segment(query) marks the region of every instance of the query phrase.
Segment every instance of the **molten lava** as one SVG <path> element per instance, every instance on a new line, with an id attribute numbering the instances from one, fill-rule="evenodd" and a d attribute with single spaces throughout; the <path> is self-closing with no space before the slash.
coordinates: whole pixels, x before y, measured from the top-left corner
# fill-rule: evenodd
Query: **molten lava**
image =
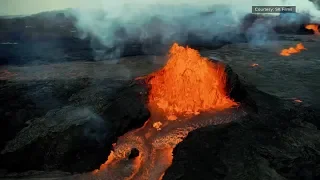
<path id="1" fill-rule="evenodd" d="M 255 67 L 260 65 L 256 63 L 254 63 L 250 65 L 252 66 L 250 67 Z"/>
<path id="2" fill-rule="evenodd" d="M 159 131 L 160 130 L 161 130 L 162 123 L 160 121 L 158 122 L 153 123 L 153 127 Z"/>
<path id="3" fill-rule="evenodd" d="M 302 103 L 303 101 L 297 98 L 291 98 L 293 102 L 298 103 Z"/>
<path id="4" fill-rule="evenodd" d="M 149 96 L 149 109 L 151 113 L 150 119 L 140 128 L 129 132 L 119 138 L 107 160 L 99 169 L 93 172 L 94 176 L 100 176 L 112 180 L 130 179 L 141 180 L 161 180 L 164 175 L 167 168 L 170 167 L 173 158 L 172 154 L 174 147 L 187 136 L 189 132 L 205 126 L 231 122 L 244 114 L 239 111 L 233 112 L 223 111 L 219 115 L 216 111 L 213 117 L 212 115 L 201 117 L 199 116 L 191 117 L 205 111 L 218 110 L 226 109 L 238 104 L 227 97 L 226 89 L 226 76 L 224 66 L 220 64 L 211 62 L 206 58 L 201 57 L 199 53 L 194 49 L 182 47 L 175 43 L 170 50 L 169 58 L 164 68 L 143 78 L 137 78 L 137 80 L 146 80 L 150 87 Z M 133 149 L 137 149 L 140 154 L 132 159 L 130 155 Z M 173 120 L 179 119 L 178 122 Z"/>
<path id="5" fill-rule="evenodd" d="M 311 30 L 315 33 L 313 34 L 320 35 L 319 26 L 320 25 L 314 24 L 308 24 L 310 25 L 306 25 L 305 28 L 309 30 Z"/>
<path id="6" fill-rule="evenodd" d="M 290 56 L 291 54 L 295 54 L 301 52 L 302 50 L 306 50 L 306 49 L 303 45 L 302 43 L 299 43 L 295 46 L 297 47 L 292 47 L 285 49 L 282 50 L 280 54 L 280 55 L 285 56 Z"/>
<path id="7" fill-rule="evenodd" d="M 198 114 L 202 111 L 206 111 L 214 109 L 226 109 L 237 104 L 226 96 L 225 88 L 226 84 L 226 76 L 224 67 L 220 64 L 215 64 L 211 62 L 206 58 L 200 56 L 199 52 L 193 49 L 187 47 L 187 48 L 182 47 L 175 43 L 170 49 L 169 60 L 163 69 L 151 75 L 149 83 L 151 85 L 151 89 L 149 93 L 149 100 L 151 104 L 155 104 L 167 114 L 168 119 L 173 120 L 175 116 L 180 115 Z"/>

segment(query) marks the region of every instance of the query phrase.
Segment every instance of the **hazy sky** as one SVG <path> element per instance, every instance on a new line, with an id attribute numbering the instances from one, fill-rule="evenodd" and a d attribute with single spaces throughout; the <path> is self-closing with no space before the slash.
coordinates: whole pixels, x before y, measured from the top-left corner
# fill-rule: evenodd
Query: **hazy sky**
<path id="1" fill-rule="evenodd" d="M 219 3 L 228 1 L 232 2 L 237 2 L 238 0 L 0 0 L 0 15 L 18 15 L 31 14 L 40 12 L 60 9 L 71 8 L 98 8 L 108 6 L 111 4 L 120 4 L 125 2 L 130 3 L 141 3 L 145 4 L 158 3 L 173 3 L 177 4 L 182 3 L 191 3 L 195 4 L 210 3 Z M 254 2 L 254 0 L 240 0 L 241 1 L 250 2 Z M 261 0 L 259 1 L 265 1 Z"/>
<path id="2" fill-rule="evenodd" d="M 130 4 L 144 4 L 142 5 L 158 3 L 159 4 L 178 4 L 185 3 L 189 4 L 200 5 L 219 4 L 221 3 L 226 4 L 233 5 L 238 7 L 243 6 L 243 8 L 248 8 L 250 9 L 252 5 L 270 5 L 274 6 L 279 5 L 285 5 L 280 2 L 284 1 L 287 6 L 288 4 L 297 6 L 297 9 L 306 9 L 310 8 L 310 2 L 307 0 L 0 0 L 0 15 L 21 15 L 32 14 L 45 11 L 56 10 L 70 8 L 101 8 L 105 9 L 109 8 L 113 9 L 123 3 Z"/>
<path id="3" fill-rule="evenodd" d="M 91 8 L 92 7 L 99 7 L 99 0 L 87 0 L 89 1 L 83 0 L 0 0 L 0 15 L 16 15 L 31 14 L 46 11 L 61 9 L 70 8 L 87 7 Z"/>

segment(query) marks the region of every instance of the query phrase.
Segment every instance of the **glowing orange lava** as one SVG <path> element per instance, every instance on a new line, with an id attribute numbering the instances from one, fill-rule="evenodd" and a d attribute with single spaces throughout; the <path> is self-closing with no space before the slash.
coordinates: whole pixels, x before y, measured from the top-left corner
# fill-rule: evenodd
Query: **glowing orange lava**
<path id="1" fill-rule="evenodd" d="M 163 149 L 162 152 L 163 159 L 165 162 L 163 163 L 166 163 L 168 167 L 172 164 L 173 158 L 173 153 L 172 155 L 173 149 L 174 148 L 166 148 L 168 149 Z M 162 180 L 165 174 L 165 172 L 164 172 L 159 176 L 161 177 L 157 180 Z"/>
<path id="2" fill-rule="evenodd" d="M 152 74 L 153 78 L 150 78 L 149 84 L 151 85 L 151 89 L 149 93 L 149 99 L 150 103 L 155 104 L 167 114 L 169 119 L 174 120 L 176 115 L 187 115 L 198 114 L 202 111 L 207 111 L 213 109 L 224 109 L 236 105 L 236 103 L 227 97 L 225 92 L 226 80 L 226 76 L 223 65 L 210 62 L 207 58 L 201 57 L 198 51 L 187 47 L 185 48 L 175 43 L 170 50 L 169 59 L 164 68 L 157 72 Z"/>
<path id="3" fill-rule="evenodd" d="M 153 127 L 159 131 L 160 130 L 161 130 L 162 123 L 159 121 L 154 123 L 153 122 Z"/>
<path id="4" fill-rule="evenodd" d="M 256 63 L 254 63 L 250 65 L 252 66 L 250 67 L 255 67 L 260 65 Z"/>
<path id="5" fill-rule="evenodd" d="M 303 101 L 297 98 L 292 98 L 293 102 L 300 103 L 304 102 Z"/>
<path id="6" fill-rule="evenodd" d="M 233 120 L 236 116 L 229 116 L 224 117 L 216 116 L 208 118 L 199 118 L 198 121 L 192 122 L 191 117 L 205 111 L 216 110 L 222 110 L 237 105 L 237 103 L 228 98 L 225 88 L 226 86 L 226 76 L 224 66 L 221 64 L 211 62 L 206 58 L 201 57 L 198 51 L 187 47 L 187 49 L 176 44 L 171 47 L 168 61 L 164 67 L 160 70 L 147 76 L 135 79 L 138 81 L 143 80 L 150 84 L 149 96 L 149 109 L 151 113 L 150 119 L 140 128 L 129 132 L 119 138 L 107 160 L 99 169 L 93 172 L 95 176 L 106 177 L 111 180 L 131 179 L 138 180 L 161 180 L 164 175 L 167 168 L 170 167 L 173 158 L 172 153 L 175 146 L 183 140 L 188 134 L 192 130 L 209 125 L 227 123 Z M 133 148 L 138 149 L 139 155 L 133 159 L 128 158 Z M 174 120 L 179 119 L 179 121 Z"/>
<path id="7" fill-rule="evenodd" d="M 299 43 L 295 46 L 297 47 L 291 47 L 287 49 L 283 49 L 280 54 L 282 56 L 290 56 L 291 54 L 295 54 L 301 52 L 302 50 L 306 50 L 306 49 L 303 45 L 302 43 Z"/>
<path id="8" fill-rule="evenodd" d="M 309 24 L 304 27 L 309 30 L 313 30 L 314 34 L 319 35 L 320 35 L 319 26 L 320 25 L 314 24 Z"/>

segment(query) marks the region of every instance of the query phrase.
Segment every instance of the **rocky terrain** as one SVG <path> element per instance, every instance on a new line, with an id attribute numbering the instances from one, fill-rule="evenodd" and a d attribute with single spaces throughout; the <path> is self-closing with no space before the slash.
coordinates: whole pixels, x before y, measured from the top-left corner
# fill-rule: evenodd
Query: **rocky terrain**
<path id="1" fill-rule="evenodd" d="M 81 77 L 72 79 L 38 79 L 2 81 L 1 94 L 2 102 L 7 102 L 2 104 L 1 135 L 1 145 L 0 166 L 10 171 L 24 171 L 33 169 L 40 170 L 51 170 L 58 169 L 69 172 L 78 172 L 91 170 L 98 167 L 104 162 L 108 155 L 112 144 L 116 139 L 119 136 L 133 128 L 141 126 L 149 118 L 149 112 L 144 103 L 139 102 L 144 102 L 143 98 L 145 95 L 146 88 L 127 79 L 123 79 L 119 80 L 100 77 L 100 78 Z M 9 144 L 4 145 L 10 138 Z M 85 164 L 79 163 L 80 159 Z M 25 164 L 20 162 L 29 162 Z"/>
<path id="2" fill-rule="evenodd" d="M 313 109 L 291 101 L 284 101 L 272 96 L 251 89 L 248 93 L 257 98 L 258 113 L 246 116 L 242 120 L 225 125 L 211 126 L 196 130 L 190 133 L 186 139 L 175 148 L 174 153 L 174 157 L 172 165 L 166 172 L 164 179 L 226 179 L 319 179 L 319 134 L 319 109 Z"/>
<path id="3" fill-rule="evenodd" d="M 141 106 L 137 106 L 136 96 L 146 91 L 140 85 L 130 84 L 130 80 L 154 71 L 162 66 L 165 58 L 161 57 L 138 57 L 119 60 L 112 63 L 85 64 L 81 63 L 60 64 L 41 66 L 18 67 L 12 66 L 4 68 L 15 75 L 2 82 L 1 90 L 3 102 L 3 111 L 1 127 L 11 131 L 1 131 L 2 142 L 10 142 L 2 145 L 2 163 L 3 172 L 34 170 L 42 171 L 55 170 L 70 172 L 86 171 L 95 168 L 105 161 L 111 144 L 117 136 L 134 127 L 130 122 L 125 123 L 128 117 L 147 120 L 149 112 Z M 216 177 L 216 179 L 235 178 L 246 179 L 251 176 L 255 179 L 294 179 L 298 177 L 316 179 L 318 171 L 314 169 L 318 164 L 318 125 L 319 111 L 315 106 L 318 102 L 313 94 L 318 91 L 316 83 L 308 78 L 316 76 L 318 66 L 306 66 L 309 76 L 300 73 L 298 76 L 287 71 L 298 72 L 304 64 L 319 63 L 312 44 L 319 41 L 307 42 L 315 36 L 303 37 L 293 36 L 304 44 L 309 50 L 291 57 L 281 57 L 275 50 L 273 53 L 264 51 L 242 44 L 230 45 L 217 50 L 205 50 L 201 52 L 203 55 L 229 63 L 245 84 L 249 83 L 254 85 L 246 85 L 246 89 L 257 105 L 257 113 L 251 113 L 240 121 L 226 125 L 202 128 L 191 133 L 174 151 L 174 158 L 172 166 L 168 170 L 164 179 L 187 179 Z M 283 91 L 283 86 L 294 87 L 294 92 L 304 101 L 300 102 L 289 98 L 290 91 Z M 32 162 L 26 154 L 34 154 L 36 148 L 38 160 Z M 118 109 L 123 110 L 124 106 L 128 106 L 128 116 L 122 113 L 115 115 Z M 39 177 L 60 176 L 65 173 L 47 174 L 39 173 Z M 278 75 L 274 78 L 267 65 L 278 70 Z M 291 43 L 283 42 L 282 47 L 299 41 L 290 41 Z M 258 67 L 250 67 L 253 62 L 259 63 Z M 117 69 L 116 73 L 109 74 L 111 69 Z M 4 173 L 8 176 L 15 176 L 18 174 Z M 306 88 L 310 88 L 310 93 L 304 93 Z M 236 52 L 243 52 L 243 59 Z M 19 176 L 25 176 L 29 173 L 19 173 Z M 49 69 L 44 76 L 43 68 Z M 120 72 L 129 72 L 130 76 L 126 75 Z M 303 77 L 305 81 L 294 79 Z M 280 78 L 286 75 L 286 81 Z M 196 157 L 192 154 L 204 154 Z M 300 58 L 304 57 L 305 61 L 301 62 Z M 34 175 L 38 173 L 28 172 Z M 59 67 L 69 68 L 68 70 Z M 73 73 L 71 77 L 69 71 Z"/>
<path id="4" fill-rule="evenodd" d="M 316 53 L 320 40 L 318 36 L 310 36 L 284 35 L 281 41 L 276 41 L 257 48 L 244 43 L 228 45 L 216 50 L 202 51 L 203 55 L 218 59 L 228 63 L 242 78 L 255 86 L 247 88 L 248 92 L 253 98 L 257 104 L 258 114 L 251 114 L 239 121 L 228 124 L 208 127 L 196 130 L 188 135 L 186 139 L 175 148 L 173 163 L 166 173 L 164 179 L 263 179 L 319 179 L 319 122 L 320 115 L 318 94 L 320 89 L 316 80 L 319 75 L 319 57 Z M 305 52 L 287 57 L 279 56 L 280 49 L 293 46 L 298 42 L 302 42 L 307 48 Z M 263 93 L 259 90 L 269 93 Z"/>
<path id="5" fill-rule="evenodd" d="M 60 179 L 64 177 L 69 178 L 71 174 L 90 172 L 105 162 L 114 143 L 118 137 L 131 130 L 142 126 L 150 115 L 146 105 L 147 87 L 140 81 L 133 81 L 134 78 L 148 74 L 160 68 L 165 62 L 165 56 L 146 56 L 128 42 L 126 53 L 144 56 L 116 58 L 104 61 L 94 61 L 88 40 L 80 40 L 75 37 L 70 39 L 68 34 L 63 42 L 59 40 L 59 50 L 60 54 L 54 52 L 50 56 L 59 59 L 66 54 L 73 60 L 60 62 L 52 59 L 53 64 L 43 60 L 51 49 L 52 44 L 41 54 L 28 53 L 25 47 L 31 45 L 25 42 L 40 42 L 49 37 L 55 38 L 43 30 L 37 38 L 23 35 L 25 41 L 16 49 L 11 48 L 19 44 L 3 44 L 6 54 L 0 54 L 2 64 L 9 64 L 0 67 L 0 178 L 30 178 L 35 177 Z M 164 178 L 169 180 L 178 179 L 319 179 L 320 150 L 319 137 L 319 96 L 320 88 L 318 83 L 320 59 L 317 50 L 320 42 L 319 36 L 307 35 L 312 33 L 302 28 L 303 24 L 299 24 L 294 31 L 290 27 L 291 35 L 278 35 L 272 42 L 259 46 L 253 46 L 240 37 L 236 42 L 211 43 L 209 47 L 193 38 L 193 45 L 198 48 L 203 56 L 222 61 L 230 66 L 240 78 L 241 85 L 246 91 L 233 91 L 232 97 L 250 96 L 250 101 L 245 102 L 251 109 L 249 114 L 237 121 L 232 123 L 202 128 L 191 132 L 186 139 L 175 148 L 172 166 L 165 173 Z M 281 49 L 293 46 L 301 41 L 308 50 L 287 57 L 279 56 Z M 248 16 L 242 29 L 246 29 L 260 17 Z M 11 20 L 8 26 L 16 23 L 17 28 L 27 19 Z M 36 56 L 42 62 L 23 64 Z M 53 17 L 64 19 L 68 17 L 61 14 Z M 8 37 L 6 33 L 2 28 L 2 37 Z M 280 28 L 281 32 L 288 32 L 287 29 Z M 69 49 L 70 44 L 79 44 Z M 9 20 L 4 20 L 0 22 L 8 24 Z M 35 49 L 43 45 L 36 44 Z M 161 45 L 156 48 L 168 48 Z M 10 61 L 16 57 L 16 63 Z M 21 33 L 16 33 L 21 37 Z"/>

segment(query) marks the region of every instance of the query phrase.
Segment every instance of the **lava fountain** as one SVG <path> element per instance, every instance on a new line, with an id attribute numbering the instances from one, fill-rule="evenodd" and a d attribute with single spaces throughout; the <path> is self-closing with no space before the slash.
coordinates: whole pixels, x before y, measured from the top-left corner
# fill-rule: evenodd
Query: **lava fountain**
<path id="1" fill-rule="evenodd" d="M 315 33 L 313 34 L 320 35 L 319 26 L 320 25 L 314 24 L 309 24 L 305 26 L 306 29 L 311 30 Z"/>
<path id="2" fill-rule="evenodd" d="M 150 87 L 148 98 L 149 99 L 148 106 L 151 113 L 151 117 L 143 127 L 127 133 L 123 136 L 119 138 L 108 158 L 105 164 L 101 165 L 99 170 L 94 171 L 93 175 L 95 179 L 110 179 L 119 180 L 123 179 L 148 180 L 157 180 L 162 179 L 167 168 L 171 165 L 172 158 L 172 152 L 175 146 L 185 138 L 189 132 L 201 127 L 217 124 L 228 123 L 244 115 L 245 113 L 235 108 L 238 104 L 228 97 L 226 91 L 226 75 L 224 65 L 212 62 L 208 59 L 200 56 L 199 52 L 193 49 L 186 47 L 182 47 L 175 43 L 171 48 L 169 54 L 169 58 L 165 66 L 160 70 L 140 79 L 144 79 Z"/>
<path id="3" fill-rule="evenodd" d="M 226 109 L 236 104 L 231 99 L 227 98 L 225 90 L 226 82 L 226 75 L 224 71 L 224 67 L 220 64 L 214 64 L 207 59 L 200 56 L 200 54 L 195 50 L 187 47 L 187 48 L 182 47 L 175 43 L 170 50 L 170 57 L 165 67 L 159 71 L 151 75 L 149 82 L 151 86 L 149 97 L 150 104 L 155 105 L 162 110 L 163 110 L 169 120 L 175 120 L 177 115 L 195 115 L 200 113 L 200 111 L 207 111 L 211 109 Z"/>
<path id="4" fill-rule="evenodd" d="M 295 54 L 299 53 L 303 50 L 307 50 L 306 49 L 303 45 L 302 43 L 298 43 L 295 47 L 291 47 L 286 49 L 283 49 L 280 54 L 282 56 L 290 56 L 291 54 Z"/>

